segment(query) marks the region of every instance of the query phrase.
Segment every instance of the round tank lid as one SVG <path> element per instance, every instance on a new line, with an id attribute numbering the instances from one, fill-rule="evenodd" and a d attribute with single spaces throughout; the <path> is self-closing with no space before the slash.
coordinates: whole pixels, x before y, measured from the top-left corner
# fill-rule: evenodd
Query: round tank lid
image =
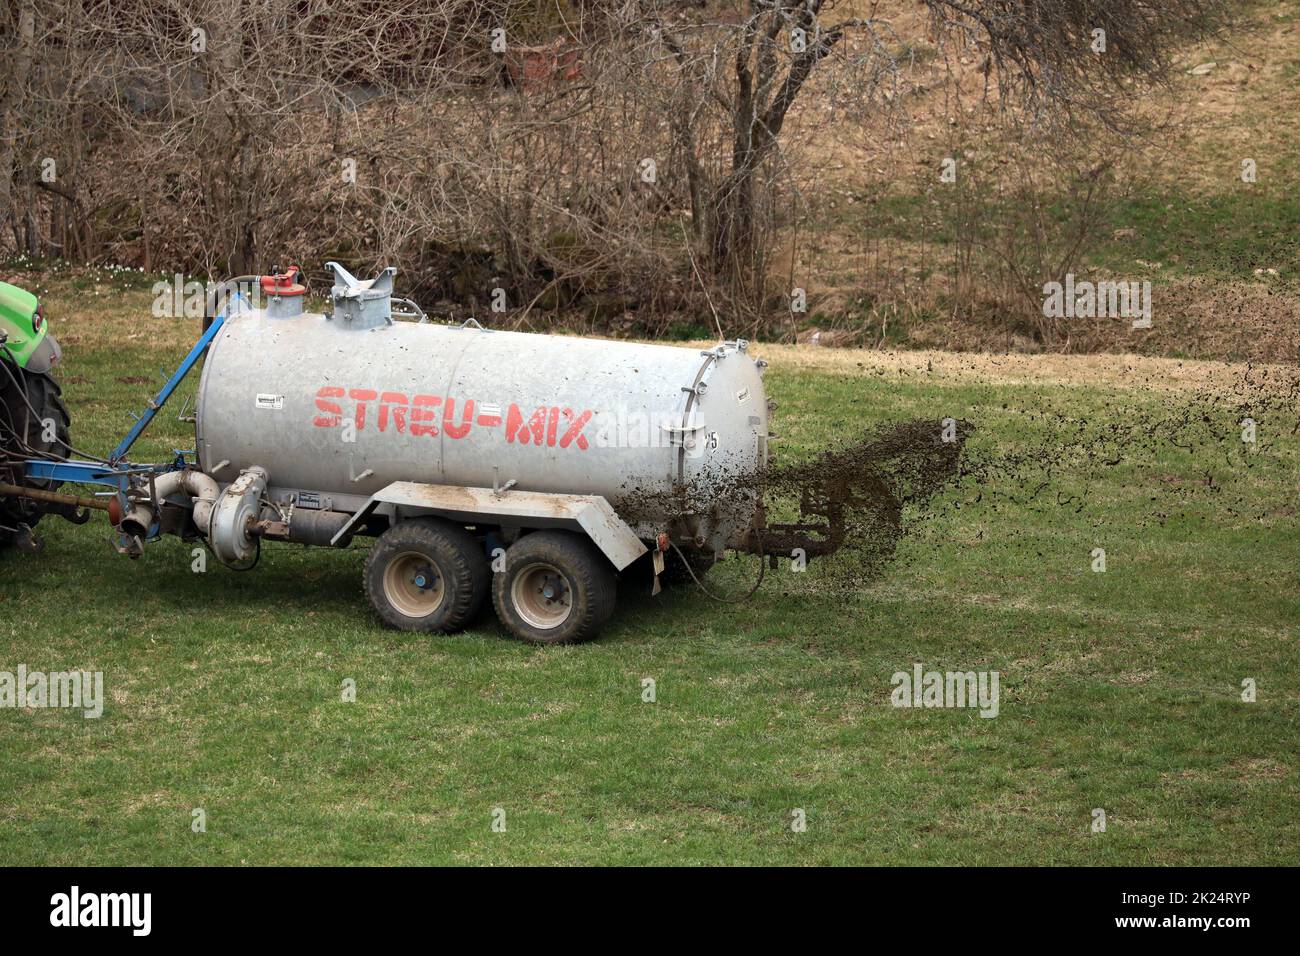
<path id="1" fill-rule="evenodd" d="M 298 281 L 301 277 L 301 270 L 296 266 L 291 266 L 287 272 L 278 274 L 263 275 L 260 280 L 262 290 L 265 295 L 272 296 L 302 296 L 306 294 L 306 287 Z"/>

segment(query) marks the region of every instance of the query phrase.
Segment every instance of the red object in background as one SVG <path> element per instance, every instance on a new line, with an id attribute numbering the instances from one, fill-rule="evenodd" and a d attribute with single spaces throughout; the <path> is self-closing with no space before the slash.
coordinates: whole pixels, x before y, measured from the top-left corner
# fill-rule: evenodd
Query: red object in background
<path id="1" fill-rule="evenodd" d="M 568 47 L 564 38 L 558 38 L 550 45 L 509 48 L 506 59 L 506 70 L 511 83 L 526 90 L 545 86 L 558 80 L 573 81 L 581 77 L 581 50 L 576 47 Z"/>
<path id="2" fill-rule="evenodd" d="M 307 291 L 306 287 L 297 281 L 301 276 L 301 269 L 294 264 L 287 272 L 273 275 L 263 275 L 260 280 L 263 293 L 268 296 L 300 296 L 305 295 Z"/>

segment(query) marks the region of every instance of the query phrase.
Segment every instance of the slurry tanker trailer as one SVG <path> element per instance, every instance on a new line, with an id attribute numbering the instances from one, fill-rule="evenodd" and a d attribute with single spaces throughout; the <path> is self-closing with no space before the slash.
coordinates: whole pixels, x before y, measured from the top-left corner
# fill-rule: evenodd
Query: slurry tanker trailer
<path id="1" fill-rule="evenodd" d="M 550 644 L 591 639 L 613 612 L 618 575 L 640 575 L 656 593 L 665 570 L 695 577 L 727 549 L 768 556 L 823 555 L 843 542 L 843 521 L 831 494 L 810 506 L 826 522 L 768 525 L 762 504 L 771 408 L 763 386 L 764 364 L 739 340 L 703 350 L 485 329 L 472 320 L 458 326 L 433 323 L 408 300 L 393 298 L 394 268 L 363 282 L 333 262 L 330 314 L 306 312 L 307 289 L 298 269 L 254 278 L 257 296 L 231 292 L 182 362 L 115 450 L 101 459 L 73 451 L 60 390 L 50 374 L 60 355 L 34 296 L 0 284 L 0 546 L 39 551 L 34 525 L 47 513 L 83 523 L 93 510 L 107 511 L 116 550 L 134 558 L 164 533 L 201 541 L 222 565 L 241 570 L 256 562 L 266 540 L 344 548 L 359 536 L 375 537 L 364 566 L 364 590 L 383 623 L 405 631 L 451 632 L 468 625 L 490 596 L 502 625 L 521 640 Z M 129 450 L 189 372 L 199 364 L 194 451 L 164 463 L 133 463 Z M 69 495 L 66 485 L 101 486 L 97 494 Z"/>

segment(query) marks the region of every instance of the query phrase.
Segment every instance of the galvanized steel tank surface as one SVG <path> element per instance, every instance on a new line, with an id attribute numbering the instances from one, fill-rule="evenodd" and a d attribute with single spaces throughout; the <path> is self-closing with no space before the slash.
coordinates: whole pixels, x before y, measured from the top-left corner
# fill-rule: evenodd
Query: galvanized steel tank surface
<path id="1" fill-rule="evenodd" d="M 397 480 L 477 487 L 495 487 L 513 480 L 520 489 L 605 496 L 616 506 L 672 501 L 677 509 L 715 511 L 714 531 L 735 532 L 734 524 L 746 525 L 757 499 L 751 478 L 765 466 L 769 415 L 759 364 L 735 343 L 708 350 L 402 322 L 365 330 L 351 330 L 316 313 L 276 319 L 259 310 L 229 318 L 207 356 L 199 392 L 196 427 L 201 468 L 231 463 L 218 477 L 228 482 L 240 469 L 259 464 L 270 472 L 272 485 L 347 495 L 368 495 Z M 728 519 L 720 520 L 718 500 L 727 497 Z"/>

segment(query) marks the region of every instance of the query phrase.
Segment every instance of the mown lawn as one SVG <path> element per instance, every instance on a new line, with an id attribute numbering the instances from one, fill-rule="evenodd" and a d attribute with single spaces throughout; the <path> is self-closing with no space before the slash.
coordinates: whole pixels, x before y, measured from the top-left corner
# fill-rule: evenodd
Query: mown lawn
<path id="1" fill-rule="evenodd" d="M 851 557 L 795 575 L 783 564 L 752 602 L 724 607 L 688 590 L 627 599 L 598 643 L 540 650 L 509 640 L 493 621 L 460 636 L 416 638 L 380 629 L 361 593 L 362 546 L 340 553 L 271 545 L 254 573 L 192 572 L 190 546 L 164 539 L 135 563 L 111 553 L 102 518 L 80 528 L 50 519 L 44 555 L 0 559 L 0 668 L 103 670 L 108 704 L 99 721 L 61 710 L 0 710 L 0 864 L 586 863 L 901 864 L 1295 864 L 1299 861 L 1300 541 L 1297 517 L 1300 449 L 1295 407 L 1255 405 L 1260 441 L 1248 452 L 1237 439 L 1241 396 L 1196 404 L 1206 415 L 1181 425 L 1187 394 L 1076 380 L 989 385 L 978 376 L 909 374 L 866 352 L 858 365 L 840 353 L 823 368 L 774 364 L 768 375 L 787 459 L 852 436 L 869 424 L 922 416 L 973 421 L 972 456 L 1012 464 L 934 499 L 884 577 L 852 588 Z M 147 299 L 107 286 L 90 310 L 88 288 L 55 290 L 49 312 L 67 347 L 64 375 L 77 443 L 100 453 L 113 444 L 155 384 L 129 381 L 177 361 L 195 329 L 147 318 Z M 1001 715 L 890 707 L 890 675 L 920 661 L 927 669 L 998 670 Z M 136 457 L 166 456 L 191 444 L 172 413 Z M 744 588 L 755 568 L 749 563 L 717 571 L 718 587 Z M 1094 547 L 1106 548 L 1107 572 L 1090 570 Z M 644 677 L 656 680 L 657 702 L 642 702 Z M 1243 679 L 1257 682 L 1257 702 L 1241 701 Z M 1106 832 L 1092 832 L 1093 808 L 1106 810 Z M 206 811 L 207 832 L 191 831 L 194 809 Z M 356 680 L 356 703 L 341 700 L 344 679 Z M 792 831 L 793 810 L 806 811 L 807 831 Z M 492 830 L 495 809 L 505 810 L 505 833 Z"/>

